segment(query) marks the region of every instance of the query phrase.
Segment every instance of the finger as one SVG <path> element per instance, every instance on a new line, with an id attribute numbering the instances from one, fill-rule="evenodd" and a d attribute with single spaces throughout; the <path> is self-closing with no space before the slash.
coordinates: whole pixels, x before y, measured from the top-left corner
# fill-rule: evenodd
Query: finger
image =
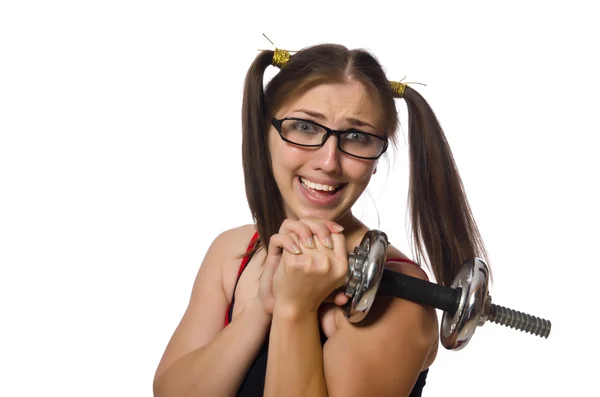
<path id="1" fill-rule="evenodd" d="M 324 299 L 323 303 L 330 303 L 338 305 L 338 302 L 340 302 L 344 299 L 342 298 L 347 296 L 345 294 L 345 289 L 337 289 L 333 291 Z M 344 306 L 345 302 L 345 301 L 340 304 Z M 342 297 L 338 295 L 342 295 L 344 297 Z"/>
<path id="2" fill-rule="evenodd" d="M 334 255 L 337 259 L 345 260 L 347 264 L 348 254 L 346 246 L 346 240 L 344 234 L 332 234 L 333 247 L 333 251 Z"/>
<path id="3" fill-rule="evenodd" d="M 281 258 L 284 251 L 289 252 L 295 255 L 300 253 L 302 253 L 290 235 L 275 234 L 271 237 L 268 252 L 260 277 L 260 282 L 267 286 L 270 286 L 275 273 L 281 261 Z"/>
<path id="4" fill-rule="evenodd" d="M 334 300 L 335 297 L 333 292 L 332 291 L 323 301 L 323 303 L 335 303 Z"/>
<path id="5" fill-rule="evenodd" d="M 298 247 L 300 251 L 303 244 L 302 244 L 299 237 L 294 231 L 284 230 L 285 231 L 281 231 L 278 233 L 276 234 L 286 235 L 294 241 L 296 247 Z"/>
<path id="6" fill-rule="evenodd" d="M 337 223 L 333 221 L 329 220 L 323 220 L 322 222 L 328 227 L 331 233 L 341 233 L 344 229 L 344 227 Z"/>
<path id="7" fill-rule="evenodd" d="M 301 251 L 302 244 L 298 235 L 297 234 L 292 232 L 293 233 L 288 233 L 288 236 L 293 240 L 295 244 L 300 250 Z"/>
<path id="8" fill-rule="evenodd" d="M 325 246 L 331 249 L 333 249 L 332 233 L 339 233 L 337 232 L 332 232 L 331 229 L 335 223 L 331 221 L 327 221 L 308 219 L 303 219 L 299 221 L 309 226 L 312 232 L 321 242 Z"/>
<path id="9" fill-rule="evenodd" d="M 335 267 L 334 270 L 336 275 L 340 280 L 344 281 L 348 272 L 348 253 L 346 247 L 345 236 L 342 234 L 333 234 L 332 236 L 334 248 L 333 249 L 333 254 L 336 260 L 333 262 Z"/>
<path id="10" fill-rule="evenodd" d="M 288 234 L 275 234 L 271 237 L 269 247 L 268 254 L 267 258 L 278 256 L 280 256 L 284 250 L 292 254 L 300 254 L 301 250 L 294 239 Z"/>
<path id="11" fill-rule="evenodd" d="M 320 223 L 324 225 L 328 228 L 331 233 L 341 233 L 344 229 L 345 231 L 344 227 L 334 221 L 325 219 L 309 218 L 303 218 L 299 221 L 311 223 L 315 222 Z"/>
<path id="12" fill-rule="evenodd" d="M 349 299 L 345 294 L 344 292 L 340 292 L 336 294 L 333 300 L 336 305 L 339 306 L 343 306 L 347 303 Z"/>
<path id="13" fill-rule="evenodd" d="M 310 227 L 306 224 L 300 221 L 288 219 L 285 219 L 280 228 L 279 233 L 282 234 L 293 234 L 297 235 L 302 245 L 308 248 L 315 248 L 313 233 Z"/>

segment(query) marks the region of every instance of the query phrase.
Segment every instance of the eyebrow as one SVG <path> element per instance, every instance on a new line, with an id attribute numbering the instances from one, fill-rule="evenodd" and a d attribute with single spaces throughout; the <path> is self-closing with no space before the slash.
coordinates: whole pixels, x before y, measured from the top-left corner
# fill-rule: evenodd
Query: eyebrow
<path id="1" fill-rule="evenodd" d="M 306 114 L 307 115 L 321 120 L 325 120 L 327 118 L 322 114 L 311 110 L 305 109 L 297 109 L 292 111 L 297 112 L 301 112 Z M 358 127 L 365 126 L 371 127 L 374 131 L 375 130 L 377 129 L 372 125 L 364 121 L 354 118 L 346 118 L 348 119 L 345 119 L 353 125 Z"/>

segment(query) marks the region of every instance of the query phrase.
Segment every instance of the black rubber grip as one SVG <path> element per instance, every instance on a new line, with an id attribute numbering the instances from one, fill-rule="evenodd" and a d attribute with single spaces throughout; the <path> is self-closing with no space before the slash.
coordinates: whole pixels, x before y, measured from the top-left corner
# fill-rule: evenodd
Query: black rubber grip
<path id="1" fill-rule="evenodd" d="M 386 295 L 391 295 L 425 305 L 434 307 L 450 314 L 454 314 L 458 305 L 459 293 L 457 290 L 400 273 L 388 269 L 384 269 L 382 279 L 378 290 Z"/>

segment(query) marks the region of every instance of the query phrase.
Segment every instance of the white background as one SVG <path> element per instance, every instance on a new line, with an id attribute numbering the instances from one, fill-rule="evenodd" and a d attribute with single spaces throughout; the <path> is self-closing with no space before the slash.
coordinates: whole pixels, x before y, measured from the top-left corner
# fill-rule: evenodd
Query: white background
<path id="1" fill-rule="evenodd" d="M 151 396 L 152 376 L 167 342 L 185 309 L 194 277 L 210 242 L 221 231 L 251 221 L 245 198 L 240 157 L 240 114 L 243 78 L 258 49 L 273 48 L 261 33 L 290 51 L 326 41 L 373 50 L 391 79 L 421 82 L 427 86 L 413 85 L 427 98 L 445 128 L 479 226 L 491 255 L 495 280 L 491 292 L 494 302 L 551 320 L 554 328 L 547 340 L 490 323 L 479 328 L 467 348 L 456 353 L 441 349 L 425 389 L 424 396 L 598 395 L 597 303 L 599 215 L 597 138 L 599 77 L 597 13 L 591 1 L 440 2 L 375 1 L 230 2 L 122 1 L 3 1 L 0 14 L 0 396 Z M 409 254 L 406 231 L 406 146 L 401 146 L 388 167 L 382 164 L 365 199 L 356 204 L 357 216 L 386 232 L 394 243 Z M 402 119 L 406 116 L 404 104 L 398 101 Z"/>

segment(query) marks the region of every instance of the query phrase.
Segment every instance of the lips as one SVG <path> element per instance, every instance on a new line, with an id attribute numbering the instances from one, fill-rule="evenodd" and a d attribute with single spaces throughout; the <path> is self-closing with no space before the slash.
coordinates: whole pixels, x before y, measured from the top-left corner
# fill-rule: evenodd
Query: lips
<path id="1" fill-rule="evenodd" d="M 304 177 L 300 177 L 300 181 L 303 185 L 303 186 L 307 188 L 315 191 L 326 192 L 335 192 L 343 185 L 338 183 L 333 183 L 327 184 L 314 182 Z"/>
<path id="2" fill-rule="evenodd" d="M 304 183 L 303 178 L 297 178 L 298 184 L 298 188 L 301 194 L 308 203 L 319 206 L 331 206 L 337 204 L 341 198 L 341 192 L 347 184 L 338 184 L 335 190 L 331 190 L 326 186 L 328 190 L 320 190 L 317 185 L 317 189 L 311 187 Z M 322 183 L 321 185 L 321 189 L 323 188 Z M 334 186 L 333 184 L 328 186 Z"/>

